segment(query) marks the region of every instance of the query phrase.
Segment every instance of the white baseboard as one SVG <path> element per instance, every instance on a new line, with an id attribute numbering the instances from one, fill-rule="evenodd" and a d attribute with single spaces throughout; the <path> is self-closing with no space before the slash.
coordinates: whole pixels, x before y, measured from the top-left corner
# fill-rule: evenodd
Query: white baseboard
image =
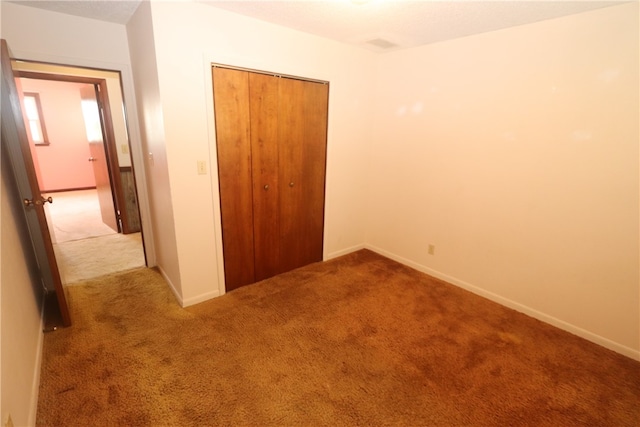
<path id="1" fill-rule="evenodd" d="M 186 307 L 197 304 L 216 297 L 220 296 L 220 292 L 217 290 L 209 292 L 197 296 L 186 299 L 182 302 L 182 307 Z"/>
<path id="2" fill-rule="evenodd" d="M 209 292 L 186 299 L 183 299 L 172 282 L 164 271 L 160 266 L 156 266 L 160 273 L 167 283 L 178 301 L 181 307 L 187 307 L 211 299 L 215 297 L 220 296 L 219 290 Z"/>
<path id="3" fill-rule="evenodd" d="M 161 266 L 157 265 L 154 267 L 157 268 L 161 275 L 164 279 L 173 293 L 176 298 L 181 306 L 184 307 L 182 297 L 166 273 L 162 268 Z"/>
<path id="4" fill-rule="evenodd" d="M 512 309 L 537 319 L 566 331 L 611 350 L 636 360 L 640 361 L 640 351 L 628 347 L 564 321 L 512 300 L 508 299 L 459 279 L 445 274 L 420 264 L 371 245 L 365 245 L 363 247 L 379 254 L 437 278 Z"/>
<path id="5" fill-rule="evenodd" d="M 28 426 L 35 426 L 38 406 L 40 382 L 43 357 L 44 337 L 44 329 L 45 323 L 44 321 L 45 317 L 44 312 L 45 305 L 43 300 L 40 317 L 40 325 L 36 356 L 34 367 L 33 379 L 31 387 L 31 398 L 30 396 L 31 403 L 28 418 Z"/>
<path id="6" fill-rule="evenodd" d="M 349 248 L 333 252 L 329 254 L 326 254 L 324 259 L 325 261 L 357 251 L 365 248 L 365 244 L 359 244 L 361 245 L 356 245 Z"/>

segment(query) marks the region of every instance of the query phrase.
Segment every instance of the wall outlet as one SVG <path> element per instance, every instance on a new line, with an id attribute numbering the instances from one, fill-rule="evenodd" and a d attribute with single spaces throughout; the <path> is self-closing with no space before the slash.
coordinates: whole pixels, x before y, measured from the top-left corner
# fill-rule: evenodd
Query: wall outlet
<path id="1" fill-rule="evenodd" d="M 122 154 L 129 154 L 129 148 L 128 144 L 121 144 L 121 150 Z"/>
<path id="2" fill-rule="evenodd" d="M 428 254 L 430 255 L 434 255 L 435 253 L 435 246 L 431 244 L 429 244 L 428 247 Z"/>
<path id="3" fill-rule="evenodd" d="M 197 164 L 197 171 L 199 175 L 206 175 L 207 173 L 207 166 L 206 161 L 198 161 Z"/>

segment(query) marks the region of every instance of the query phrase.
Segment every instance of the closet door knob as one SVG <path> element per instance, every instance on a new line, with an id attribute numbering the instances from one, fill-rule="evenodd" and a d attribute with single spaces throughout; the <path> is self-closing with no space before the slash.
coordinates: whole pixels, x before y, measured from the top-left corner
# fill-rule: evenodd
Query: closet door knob
<path id="1" fill-rule="evenodd" d="M 265 185 L 264 186 L 264 190 L 268 190 L 269 189 L 269 185 L 267 184 Z"/>
<path id="2" fill-rule="evenodd" d="M 290 182 L 289 185 L 291 187 L 295 186 L 294 185 L 294 182 Z"/>

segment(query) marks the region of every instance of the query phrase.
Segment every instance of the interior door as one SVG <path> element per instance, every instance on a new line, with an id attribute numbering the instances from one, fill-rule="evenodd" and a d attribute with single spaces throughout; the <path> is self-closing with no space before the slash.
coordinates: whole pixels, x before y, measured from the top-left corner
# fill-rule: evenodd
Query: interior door
<path id="1" fill-rule="evenodd" d="M 280 78 L 275 76 L 256 73 L 248 73 L 250 85 L 250 108 L 251 120 L 250 124 L 252 159 L 254 234 L 255 281 L 259 281 L 283 272 L 281 264 L 280 247 L 280 231 L 278 215 L 279 206 L 278 139 L 279 95 L 278 86 Z"/>
<path id="2" fill-rule="evenodd" d="M 99 131 L 89 142 L 90 156 L 88 160 L 92 164 L 101 213 L 102 221 L 116 232 L 120 231 L 117 219 L 109 171 L 109 166 L 105 147 L 103 131 Z M 92 122 L 101 127 L 101 122 L 100 111 L 96 95 L 95 88 L 87 86 L 82 88 L 80 92 L 87 126 L 92 126 Z"/>
<path id="3" fill-rule="evenodd" d="M 8 47 L 6 41 L 2 38 L 1 43 L 2 97 L 1 133 L 2 141 L 3 155 L 7 155 L 16 181 L 21 200 L 13 201 L 22 205 L 29 230 L 31 240 L 33 244 L 34 254 L 38 262 L 43 285 L 48 294 L 52 296 L 63 326 L 69 326 L 71 322 L 66 299 L 54 253 L 53 246 L 44 210 L 45 199 L 40 192 L 22 113 L 19 96 L 14 79 Z"/>
<path id="4" fill-rule="evenodd" d="M 219 181 L 226 290 L 229 291 L 255 281 L 254 258 L 253 211 L 253 191 L 250 128 L 249 85 L 248 72 L 214 67 L 213 72 L 214 100 Z"/>
<path id="5" fill-rule="evenodd" d="M 225 283 L 227 291 L 321 260 L 323 251 L 324 202 L 328 95 L 328 85 L 314 82 L 241 70 L 213 67 L 213 81 L 225 275 Z"/>
<path id="6" fill-rule="evenodd" d="M 328 98 L 328 85 L 322 83 L 282 78 L 280 84 L 279 156 L 280 162 L 280 213 L 281 255 L 283 272 L 322 260 L 323 244 L 326 153 Z"/>

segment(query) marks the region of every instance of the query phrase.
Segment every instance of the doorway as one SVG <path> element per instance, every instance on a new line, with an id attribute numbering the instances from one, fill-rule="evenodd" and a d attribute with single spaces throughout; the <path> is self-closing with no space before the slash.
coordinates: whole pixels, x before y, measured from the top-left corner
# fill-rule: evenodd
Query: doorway
<path id="1" fill-rule="evenodd" d="M 120 77 L 118 72 L 34 63 L 19 62 L 14 69 L 22 102 L 25 94 L 37 95 L 47 142 L 38 144 L 30 134 L 30 142 L 40 190 L 54 202 L 47 205 L 46 213 L 63 284 L 70 285 L 90 278 L 146 265 L 135 183 L 131 159 L 124 106 L 122 100 Z"/>

